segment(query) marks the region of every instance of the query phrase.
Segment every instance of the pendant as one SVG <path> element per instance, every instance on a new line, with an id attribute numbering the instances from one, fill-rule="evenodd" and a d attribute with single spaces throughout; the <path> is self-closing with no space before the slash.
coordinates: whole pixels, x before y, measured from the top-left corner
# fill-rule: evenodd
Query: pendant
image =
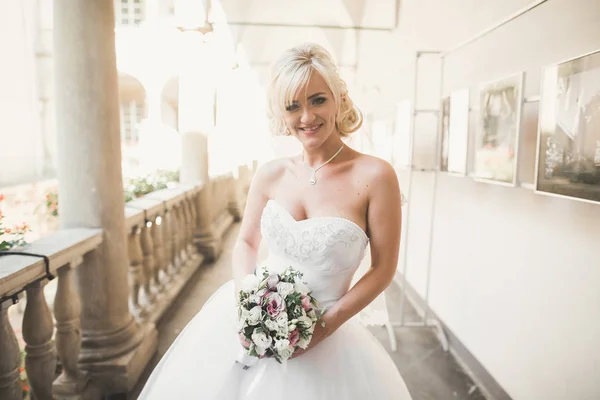
<path id="1" fill-rule="evenodd" d="M 313 176 L 309 181 L 309 184 L 314 185 L 316 184 L 316 180 Z"/>

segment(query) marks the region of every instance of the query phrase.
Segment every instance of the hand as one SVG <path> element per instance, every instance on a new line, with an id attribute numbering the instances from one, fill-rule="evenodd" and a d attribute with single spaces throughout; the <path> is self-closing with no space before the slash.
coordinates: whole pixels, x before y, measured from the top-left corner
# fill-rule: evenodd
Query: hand
<path id="1" fill-rule="evenodd" d="M 338 328 L 334 328 L 333 324 L 326 318 L 326 314 L 322 318 L 317 321 L 313 335 L 309 344 L 307 348 L 303 349 L 299 348 L 295 351 L 290 359 L 300 356 L 319 344 L 321 342 L 332 334 Z M 323 328 L 323 322 L 325 322 L 325 326 Z"/>

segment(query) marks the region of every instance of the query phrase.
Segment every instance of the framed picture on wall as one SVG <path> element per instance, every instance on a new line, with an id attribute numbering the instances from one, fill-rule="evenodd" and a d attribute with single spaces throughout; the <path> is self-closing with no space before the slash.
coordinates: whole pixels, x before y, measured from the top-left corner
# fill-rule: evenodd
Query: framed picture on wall
<path id="1" fill-rule="evenodd" d="M 517 157 L 522 106 L 523 100 L 523 85 L 524 73 L 520 72 L 513 75 L 482 85 L 480 92 L 480 109 L 477 132 L 475 137 L 474 152 L 474 168 L 473 175 L 474 179 L 515 186 L 517 178 Z"/>
<path id="2" fill-rule="evenodd" d="M 411 126 L 412 109 L 408 100 L 400 101 L 396 106 L 396 113 L 394 121 L 393 145 L 393 154 L 392 165 L 396 168 L 409 168 L 411 165 L 412 159 Z"/>
<path id="3" fill-rule="evenodd" d="M 600 50 L 566 61 L 548 66 L 543 70 L 538 131 L 535 183 L 535 192 L 566 197 L 589 202 L 600 203 Z"/>
<path id="4" fill-rule="evenodd" d="M 450 97 L 449 106 L 448 146 L 448 162 L 447 171 L 453 173 L 465 176 L 467 172 L 467 162 L 469 129 L 469 89 L 462 89 L 452 93 Z"/>
<path id="5" fill-rule="evenodd" d="M 440 110 L 441 114 L 440 119 L 440 148 L 439 167 L 440 171 L 448 171 L 448 167 L 449 133 L 450 107 L 450 96 L 442 98 Z"/>

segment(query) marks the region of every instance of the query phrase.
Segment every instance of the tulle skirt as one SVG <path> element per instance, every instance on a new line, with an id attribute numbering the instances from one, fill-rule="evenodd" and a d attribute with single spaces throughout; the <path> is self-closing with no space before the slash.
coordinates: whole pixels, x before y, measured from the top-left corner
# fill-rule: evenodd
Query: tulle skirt
<path id="1" fill-rule="evenodd" d="M 405 384 L 393 362 L 383 347 L 364 326 L 355 320 L 348 321 L 329 337 L 301 356 L 289 360 L 285 366 L 272 359 L 263 359 L 245 371 L 234 361 L 239 355 L 242 348 L 235 330 L 236 315 L 233 282 L 231 281 L 219 288 L 180 334 L 151 374 L 141 394 L 139 399 L 154 399 L 263 400 L 271 398 L 291 400 L 351 400 L 378 399 L 407 400 L 411 399 Z"/>

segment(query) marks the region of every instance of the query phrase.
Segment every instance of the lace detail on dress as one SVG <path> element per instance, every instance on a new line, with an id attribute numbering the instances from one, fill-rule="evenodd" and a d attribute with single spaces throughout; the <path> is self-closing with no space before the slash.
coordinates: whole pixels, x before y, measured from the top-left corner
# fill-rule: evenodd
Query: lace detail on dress
<path id="1" fill-rule="evenodd" d="M 330 217 L 320 217 L 312 219 L 297 221 L 288 213 L 279 207 L 266 206 L 261 217 L 261 229 L 263 234 L 269 242 L 269 246 L 272 251 L 306 264 L 318 265 L 320 271 L 324 272 L 355 267 L 357 259 L 354 255 L 357 249 L 364 251 L 366 244 L 366 237 L 361 228 L 342 218 Z M 340 252 L 340 246 L 343 254 L 340 254 L 336 257 L 331 257 L 332 252 Z"/>

